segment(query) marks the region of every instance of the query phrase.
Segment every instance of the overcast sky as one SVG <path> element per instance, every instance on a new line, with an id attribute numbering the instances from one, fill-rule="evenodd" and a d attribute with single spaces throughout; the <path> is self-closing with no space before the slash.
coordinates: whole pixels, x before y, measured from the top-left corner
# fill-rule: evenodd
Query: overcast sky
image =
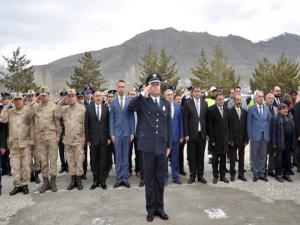
<path id="1" fill-rule="evenodd" d="M 300 34 L 300 2 L 296 0 L 200 0 L 106 0 L 48 0 L 44 1 L 36 0 L 0 0 L 0 55 L 10 56 L 15 47 L 21 46 L 21 51 L 31 59 L 33 64 L 45 64 L 65 56 L 91 50 L 96 50 L 120 44 L 139 33 L 152 29 L 162 29 L 168 27 L 173 27 L 178 30 L 201 32 L 207 32 L 214 35 L 225 36 L 232 34 L 242 36 L 253 41 L 263 40 L 286 32 Z"/>

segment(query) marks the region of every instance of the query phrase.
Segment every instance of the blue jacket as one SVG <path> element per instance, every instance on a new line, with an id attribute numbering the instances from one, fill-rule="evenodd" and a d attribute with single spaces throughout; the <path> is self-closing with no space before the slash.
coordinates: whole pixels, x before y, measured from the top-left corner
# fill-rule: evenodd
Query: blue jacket
<path id="1" fill-rule="evenodd" d="M 250 140 L 256 141 L 260 141 L 262 137 L 262 133 L 265 141 L 268 142 L 270 141 L 270 125 L 272 116 L 268 107 L 264 105 L 263 106 L 263 113 L 262 118 L 259 114 L 258 107 L 257 109 L 257 104 L 255 104 L 248 109 L 247 124 L 248 136 Z"/>
<path id="2" fill-rule="evenodd" d="M 162 155 L 166 153 L 166 148 L 172 148 L 172 129 L 170 111 L 170 104 L 164 99 L 160 99 L 160 103 L 159 107 L 151 98 L 152 97 L 146 98 L 141 95 L 131 100 L 128 107 L 129 111 L 133 112 L 136 111 L 139 115 L 140 122 L 139 126 L 138 139 L 138 149 L 144 152 L 156 155 Z"/>
<path id="3" fill-rule="evenodd" d="M 123 137 L 129 137 L 130 135 L 134 135 L 134 128 L 135 130 L 134 123 L 134 118 L 133 113 L 128 111 L 128 105 L 130 100 L 127 98 L 125 98 L 125 102 L 123 110 L 122 111 L 119 103 L 118 98 L 117 98 L 112 101 L 112 102 L 110 106 L 109 125 L 109 130 L 110 136 Z"/>
<path id="4" fill-rule="evenodd" d="M 178 142 L 181 140 L 179 139 L 184 137 L 183 122 L 183 115 L 181 107 L 181 105 L 177 103 L 173 103 L 174 105 L 174 114 L 172 119 L 171 120 L 172 123 L 173 139 L 174 142 Z"/>

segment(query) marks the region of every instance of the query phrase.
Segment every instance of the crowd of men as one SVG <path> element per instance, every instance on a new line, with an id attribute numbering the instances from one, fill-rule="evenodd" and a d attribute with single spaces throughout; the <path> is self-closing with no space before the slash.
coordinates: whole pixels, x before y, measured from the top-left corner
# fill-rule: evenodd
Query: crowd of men
<path id="1" fill-rule="evenodd" d="M 229 98 L 225 100 L 224 95 L 215 87 L 211 87 L 206 95 L 198 86 L 187 88 L 183 94 L 177 94 L 173 87 L 160 94 L 160 75 L 151 73 L 146 84 L 141 86 L 138 91 L 134 89 L 126 93 L 126 83 L 122 80 L 118 81 L 116 89 L 102 92 L 88 87 L 82 92 L 77 92 L 73 89 L 60 92 L 60 98 L 56 101 L 52 100 L 50 91 L 47 86 L 42 87 L 39 93 L 29 89 L 27 93 L 16 93 L 12 96 L 8 93 L 1 93 L 0 138 L 0 195 L 1 193 L 1 175 L 12 175 L 14 179 L 14 188 L 9 194 L 14 195 L 20 192 L 29 194 L 28 183 L 33 182 L 40 183 L 40 173 L 43 183 L 38 192 L 43 193 L 49 190 L 56 192 L 57 163 L 59 151 L 61 166 L 59 173 L 68 172 L 71 178 L 67 189 L 83 189 L 82 179 L 86 179 L 89 163 L 93 176 L 92 190 L 98 187 L 107 189 L 106 181 L 114 163 L 116 172 L 116 181 L 113 188 L 123 186 L 130 188 L 129 178 L 133 175 L 133 167 L 136 176 L 140 178 L 139 187 L 146 185 L 146 195 L 148 216 L 146 220 L 151 221 L 156 212 L 162 219 L 169 219 L 165 212 L 150 208 L 155 204 L 163 206 L 163 196 L 157 196 L 168 182 L 168 168 L 171 167 L 172 181 L 177 184 L 182 184 L 181 177 L 187 175 L 184 168 L 184 150 L 186 144 L 189 173 L 188 184 L 194 183 L 196 179 L 203 184 L 207 183 L 204 173 L 204 163 L 206 144 L 213 171 L 213 183 L 220 181 L 227 183 L 234 182 L 236 178 L 246 182 L 244 163 L 245 159 L 245 146 L 250 144 L 250 163 L 253 182 L 260 180 L 267 182 L 270 175 L 280 182 L 292 182 L 293 166 L 297 166 L 297 172 L 300 172 L 300 155 L 299 151 L 300 133 L 300 102 L 297 103 L 297 91 L 282 95 L 280 87 L 276 85 L 272 92 L 265 94 L 260 90 L 255 91 L 252 98 L 244 99 L 241 95 L 241 87 L 230 89 Z M 135 163 L 131 163 L 133 151 L 135 152 Z M 225 165 L 229 160 L 229 170 Z M 155 176 L 161 177 L 155 182 Z M 91 157 L 86 157 L 89 151 Z M 229 173 L 229 179 L 225 176 Z"/>

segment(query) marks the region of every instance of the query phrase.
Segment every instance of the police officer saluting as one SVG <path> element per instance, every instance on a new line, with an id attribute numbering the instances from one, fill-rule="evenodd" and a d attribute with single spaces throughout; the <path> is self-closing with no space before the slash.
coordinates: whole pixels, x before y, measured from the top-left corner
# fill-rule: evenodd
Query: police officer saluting
<path id="1" fill-rule="evenodd" d="M 160 98 L 161 91 L 160 86 L 161 78 L 159 74 L 150 74 L 147 78 L 147 85 L 138 97 L 132 99 L 128 106 L 128 110 L 133 112 L 136 111 L 140 113 L 142 122 L 141 125 L 138 140 L 138 149 L 143 152 L 144 168 L 144 176 L 146 196 L 146 209 L 148 213 L 146 221 L 151 222 L 154 220 L 154 216 L 158 216 L 164 220 L 168 220 L 168 216 L 164 210 L 164 190 L 165 160 L 170 153 L 172 140 L 172 133 L 170 111 L 170 104 L 165 100 Z"/>

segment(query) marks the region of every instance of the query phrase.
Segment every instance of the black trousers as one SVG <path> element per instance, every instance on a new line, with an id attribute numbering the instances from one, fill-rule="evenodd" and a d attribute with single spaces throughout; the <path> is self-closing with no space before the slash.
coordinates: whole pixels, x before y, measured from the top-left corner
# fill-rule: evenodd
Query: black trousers
<path id="1" fill-rule="evenodd" d="M 148 213 L 149 214 L 153 214 L 158 211 L 163 212 L 164 210 L 164 188 L 165 184 L 164 182 L 165 174 L 165 170 L 166 162 L 165 164 L 166 156 L 164 155 L 156 155 L 148 153 L 143 152 L 144 179 L 145 183 L 146 201 L 146 209 Z"/>
<path id="2" fill-rule="evenodd" d="M 6 149 L 6 151 L 2 156 L 2 175 L 7 175 L 11 173 L 11 168 L 9 154 L 10 156 L 10 150 L 8 149 Z"/>
<path id="3" fill-rule="evenodd" d="M 108 178 L 110 170 L 112 169 L 113 163 L 114 162 L 113 159 L 113 157 L 115 161 L 115 155 L 114 144 L 112 142 L 107 146 L 106 159 L 106 175 Z"/>
<path id="4" fill-rule="evenodd" d="M 266 173 L 273 173 L 275 169 L 275 151 L 273 147 L 273 144 L 270 142 L 269 141 L 267 148 L 267 159 L 268 161 L 266 163 Z"/>
<path id="5" fill-rule="evenodd" d="M 221 178 L 225 177 L 226 171 L 226 154 L 222 154 L 212 153 L 212 161 L 213 175 L 215 178 L 219 178 L 219 174 Z"/>
<path id="6" fill-rule="evenodd" d="M 86 175 L 88 166 L 88 159 L 87 154 L 88 150 L 87 145 L 86 143 L 84 146 L 84 155 L 85 157 L 83 163 L 83 167 L 84 175 Z M 91 152 L 90 154 L 90 159 L 91 157 Z M 91 162 L 90 163 L 91 165 Z"/>
<path id="7" fill-rule="evenodd" d="M 67 162 L 65 158 L 65 150 L 64 145 L 62 141 L 62 138 L 61 138 L 58 144 L 59 152 L 60 159 L 61 163 L 61 168 L 63 168 L 67 169 Z"/>
<path id="8" fill-rule="evenodd" d="M 101 144 L 99 145 L 91 145 L 90 149 L 91 161 L 91 168 L 93 175 L 93 182 L 96 183 L 102 183 L 106 181 L 106 157 L 107 145 L 105 144 Z"/>
<path id="9" fill-rule="evenodd" d="M 132 173 L 132 156 L 133 148 L 134 146 L 135 156 L 135 173 L 140 172 L 139 158 L 138 153 L 139 155 L 139 151 L 137 149 L 137 141 L 135 137 L 134 140 L 130 143 L 129 156 L 129 172 Z"/>
<path id="10" fill-rule="evenodd" d="M 191 178 L 195 178 L 197 174 L 197 176 L 203 176 L 204 170 L 204 155 L 206 143 L 206 141 L 207 140 L 203 139 L 201 132 L 199 132 L 196 139 L 190 140 L 187 143 L 187 155 L 189 164 L 190 176 Z"/>
<path id="11" fill-rule="evenodd" d="M 186 142 L 185 140 L 183 143 L 180 143 L 179 152 L 179 171 L 183 171 L 184 169 L 184 149 Z"/>
<path id="12" fill-rule="evenodd" d="M 236 174 L 235 166 L 237 159 L 237 154 L 238 156 L 238 175 L 244 175 L 244 160 L 245 150 L 245 146 L 241 145 L 243 146 L 231 146 L 229 149 L 230 167 L 230 174 L 231 176 L 235 176 Z"/>

